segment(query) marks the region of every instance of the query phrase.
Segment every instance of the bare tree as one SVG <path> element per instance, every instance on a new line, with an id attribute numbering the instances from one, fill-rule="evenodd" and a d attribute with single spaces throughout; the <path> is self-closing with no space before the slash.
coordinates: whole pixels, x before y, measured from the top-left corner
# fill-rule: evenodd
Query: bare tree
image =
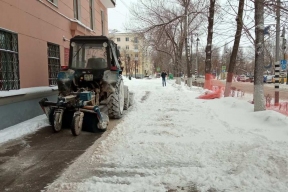
<path id="1" fill-rule="evenodd" d="M 237 18 L 236 16 L 237 28 L 235 36 L 235 39 L 232 52 L 230 59 L 228 70 L 228 73 L 226 81 L 226 85 L 224 95 L 224 97 L 228 97 L 230 94 L 230 90 L 231 88 L 234 71 L 234 70 L 236 63 L 236 59 L 240 42 L 243 25 L 243 16 L 244 4 L 244 0 L 239 0 L 238 13 Z"/>
<path id="2" fill-rule="evenodd" d="M 153 49 L 159 52 L 167 54 L 174 63 L 174 76 L 179 77 L 182 71 L 182 66 L 184 66 L 182 61 L 184 45 L 185 45 L 185 38 L 194 30 L 201 26 L 201 22 L 196 22 L 201 12 L 201 15 L 205 7 L 204 1 L 197 0 L 192 2 L 191 0 L 175 0 L 171 1 L 161 0 L 156 1 L 152 0 L 139 0 L 136 5 L 133 6 L 132 12 L 134 24 L 131 28 L 135 31 L 145 33 L 150 44 Z M 186 68 L 191 67 L 191 63 L 186 59 Z M 177 78 L 177 82 L 180 83 L 180 78 Z M 188 16 L 188 23 L 185 21 Z M 186 72 L 191 72 L 190 68 Z"/>
<path id="3" fill-rule="evenodd" d="M 204 88 L 209 89 L 211 89 L 211 76 L 212 78 L 211 64 L 212 52 L 211 54 L 212 49 L 213 33 L 214 22 L 215 4 L 215 0 L 210 0 L 209 12 L 208 21 L 208 31 L 207 40 L 207 44 L 205 52 L 206 52 L 205 69 L 205 83 Z"/>
<path id="4" fill-rule="evenodd" d="M 263 65 L 264 61 L 264 16 L 263 18 L 264 11 L 264 7 L 263 0 L 255 0 L 254 5 L 255 3 L 255 34 L 256 38 L 255 51 L 255 58 L 254 85 L 254 111 L 262 111 L 266 109 L 265 106 L 264 96 L 263 83 L 263 75 L 264 69 Z"/>

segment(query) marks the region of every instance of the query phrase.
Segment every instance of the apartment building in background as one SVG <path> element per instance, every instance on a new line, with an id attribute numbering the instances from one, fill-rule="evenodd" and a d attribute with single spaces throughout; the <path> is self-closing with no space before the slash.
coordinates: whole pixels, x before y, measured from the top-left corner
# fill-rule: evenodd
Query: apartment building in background
<path id="1" fill-rule="evenodd" d="M 143 78 L 144 76 L 148 76 L 152 74 L 150 58 L 149 54 L 148 47 L 145 43 L 144 38 L 139 35 L 136 33 L 110 33 L 109 36 L 117 45 L 120 51 L 121 57 L 122 65 L 124 68 L 124 72 L 122 73 L 126 76 L 130 74 L 133 77 L 139 78 Z"/>
<path id="2" fill-rule="evenodd" d="M 115 7 L 116 0 L 0 0 L 0 91 L 15 90 L 22 88 L 56 85 L 56 78 L 61 66 L 68 65 L 69 49 L 69 39 L 77 35 L 108 35 L 107 9 Z"/>

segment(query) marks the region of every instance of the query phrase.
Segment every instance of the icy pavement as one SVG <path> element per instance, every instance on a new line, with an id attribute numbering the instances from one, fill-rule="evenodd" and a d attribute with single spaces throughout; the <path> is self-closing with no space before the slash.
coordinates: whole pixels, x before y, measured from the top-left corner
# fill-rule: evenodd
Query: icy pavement
<path id="1" fill-rule="evenodd" d="M 189 89 L 183 86 L 174 85 L 170 80 L 166 87 L 161 87 L 161 79 L 143 80 L 131 80 L 125 80 L 125 84 L 129 84 L 129 89 L 135 92 L 135 104 L 121 122 L 110 134 L 106 133 L 102 139 L 98 140 L 53 183 L 45 190 L 50 191 L 99 191 L 103 192 L 166 191 L 172 192 L 177 191 L 231 191 L 236 192 L 267 191 L 288 192 L 288 118 L 273 111 L 253 112 L 253 106 L 246 101 L 235 98 L 225 98 L 213 100 L 201 100 L 195 99 L 203 90 L 196 88 Z"/>

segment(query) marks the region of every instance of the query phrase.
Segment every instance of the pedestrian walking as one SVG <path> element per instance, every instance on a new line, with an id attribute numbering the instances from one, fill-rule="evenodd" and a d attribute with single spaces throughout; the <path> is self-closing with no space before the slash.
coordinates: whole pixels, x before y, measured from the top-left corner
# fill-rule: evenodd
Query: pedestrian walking
<path id="1" fill-rule="evenodd" d="M 163 87 L 166 86 L 166 78 L 167 74 L 166 71 L 162 71 L 161 75 L 162 79 L 162 83 Z"/>

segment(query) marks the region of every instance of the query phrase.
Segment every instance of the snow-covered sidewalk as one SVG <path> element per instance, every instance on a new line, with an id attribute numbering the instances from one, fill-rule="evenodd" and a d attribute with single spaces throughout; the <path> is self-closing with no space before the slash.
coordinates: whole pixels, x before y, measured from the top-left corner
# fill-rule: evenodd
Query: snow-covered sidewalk
<path id="1" fill-rule="evenodd" d="M 267 191 L 288 192 L 288 118 L 273 111 L 253 112 L 253 106 L 247 102 L 236 98 L 225 98 L 213 100 L 199 100 L 194 98 L 204 91 L 196 88 L 189 89 L 183 86 L 175 85 L 170 80 L 167 87 L 161 87 L 161 79 L 143 80 L 124 80 L 135 93 L 135 104 L 119 125 L 104 139 L 97 141 L 51 185 L 47 187 L 47 191 L 99 191 L 104 192 L 121 191 L 125 192 L 134 191 L 213 191 L 258 191 Z"/>

